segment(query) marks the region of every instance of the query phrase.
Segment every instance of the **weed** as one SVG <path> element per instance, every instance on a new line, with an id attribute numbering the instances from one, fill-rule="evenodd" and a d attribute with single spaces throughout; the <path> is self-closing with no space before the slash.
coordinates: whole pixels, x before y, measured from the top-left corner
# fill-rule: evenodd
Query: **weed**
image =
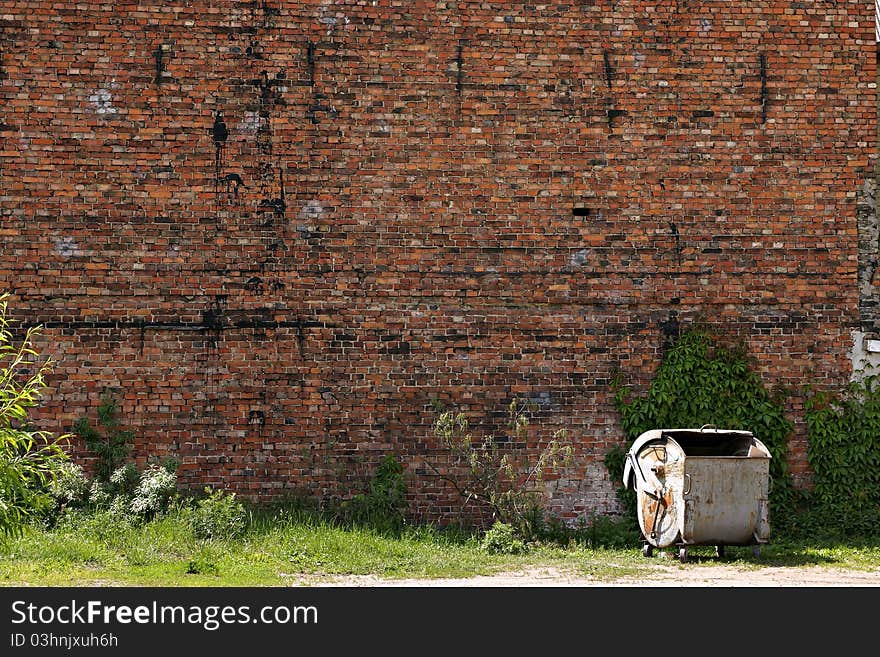
<path id="1" fill-rule="evenodd" d="M 236 498 L 235 494 L 206 487 L 205 491 L 206 497 L 197 501 L 194 508 L 190 510 L 187 516 L 190 527 L 197 538 L 208 540 L 219 538 L 235 538 L 241 536 L 247 527 L 248 517 L 246 509 Z"/>
<path id="2" fill-rule="evenodd" d="M 218 566 L 213 562 L 200 559 L 192 559 L 187 562 L 186 574 L 204 575 L 219 576 L 220 570 Z"/>
<path id="3" fill-rule="evenodd" d="M 341 503 L 336 518 L 344 524 L 371 528 L 380 533 L 397 534 L 402 530 L 406 522 L 406 488 L 401 464 L 391 454 L 387 454 L 378 467 L 371 481 L 369 493 L 360 494 Z"/>
<path id="4" fill-rule="evenodd" d="M 498 521 L 496 521 L 489 530 L 487 530 L 480 544 L 481 549 L 491 554 L 521 554 L 526 552 L 528 548 L 524 542 L 518 538 L 514 529 L 511 525 Z"/>
<path id="5" fill-rule="evenodd" d="M 450 411 L 443 411 L 434 424 L 434 432 L 451 456 L 450 467 L 440 467 L 430 462 L 426 463 L 434 473 L 453 486 L 465 506 L 472 502 L 488 510 L 493 520 L 511 525 L 520 536 L 527 539 L 534 538 L 543 517 L 542 483 L 548 475 L 569 463 L 573 449 L 566 439 L 567 435 L 565 429 L 557 431 L 545 446 L 530 451 L 527 447 L 529 427 L 529 407 L 514 399 L 508 407 L 508 423 L 509 435 L 499 438 L 489 434 L 481 441 L 476 441 L 471 434 L 467 418 L 463 414 Z"/>
<path id="6" fill-rule="evenodd" d="M 118 415 L 118 407 L 111 390 L 106 390 L 102 395 L 100 404 L 97 411 L 98 416 L 97 427 L 92 425 L 86 417 L 79 418 L 74 424 L 72 431 L 86 442 L 88 447 L 94 451 L 97 457 L 97 463 L 95 467 L 95 474 L 98 479 L 105 482 L 110 480 L 111 475 L 123 464 L 131 449 L 131 443 L 135 435 L 132 430 L 122 430 Z"/>

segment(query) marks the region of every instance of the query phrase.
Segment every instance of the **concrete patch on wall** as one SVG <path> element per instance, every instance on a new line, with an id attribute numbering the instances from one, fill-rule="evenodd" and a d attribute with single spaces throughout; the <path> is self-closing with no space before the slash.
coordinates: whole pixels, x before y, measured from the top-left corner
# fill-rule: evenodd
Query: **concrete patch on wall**
<path id="1" fill-rule="evenodd" d="M 851 379 L 855 380 L 861 377 L 878 372 L 880 367 L 880 291 L 877 284 L 880 280 L 878 269 L 878 253 L 880 245 L 880 227 L 877 220 L 876 203 L 876 182 L 872 179 L 867 179 L 859 191 L 857 201 L 858 247 L 858 284 L 860 329 L 851 330 L 853 341 L 850 357 L 852 365 Z"/>
<path id="2" fill-rule="evenodd" d="M 878 246 L 880 246 L 880 229 L 878 225 L 876 207 L 876 182 L 871 179 L 865 181 L 857 196 L 857 216 L 859 249 L 858 260 L 859 309 L 862 329 L 871 329 L 876 327 L 880 318 L 880 295 L 877 284 L 880 280 L 878 276 Z"/>
<path id="3" fill-rule="evenodd" d="M 624 511 L 616 492 L 619 483 L 611 481 L 607 468 L 602 462 L 593 462 L 585 464 L 583 477 L 561 477 L 545 483 L 544 492 L 547 498 L 553 500 L 554 511 L 561 517 L 571 522 L 580 518 L 590 520 L 595 514 L 595 508 L 601 508 L 606 515 L 620 515 Z"/>
<path id="4" fill-rule="evenodd" d="M 880 338 L 868 333 L 854 329 L 851 333 L 853 342 L 849 355 L 852 366 L 851 380 L 857 380 L 862 377 L 880 373 Z"/>

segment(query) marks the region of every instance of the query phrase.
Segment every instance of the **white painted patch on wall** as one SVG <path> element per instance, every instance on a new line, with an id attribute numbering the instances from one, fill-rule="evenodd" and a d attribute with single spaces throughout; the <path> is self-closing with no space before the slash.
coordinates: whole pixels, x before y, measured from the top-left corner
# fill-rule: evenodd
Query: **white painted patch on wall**
<path id="1" fill-rule="evenodd" d="M 863 332 L 858 330 L 852 330 L 851 335 L 853 340 L 852 347 L 849 354 L 852 368 L 850 380 L 855 381 L 865 376 L 876 374 L 880 374 L 880 340 L 872 338 L 867 338 Z"/>
<path id="2" fill-rule="evenodd" d="M 578 267 L 582 266 L 586 263 L 589 252 L 587 249 L 581 249 L 572 255 L 570 262 L 571 265 Z"/>
<path id="3" fill-rule="evenodd" d="M 242 120 L 238 123 L 237 127 L 239 132 L 250 134 L 257 134 L 260 130 L 268 127 L 268 118 L 260 116 L 259 112 L 250 111 L 246 111 Z"/>
<path id="4" fill-rule="evenodd" d="M 61 236 L 54 239 L 55 252 L 60 256 L 65 258 L 82 255 L 79 247 L 72 237 L 68 236 Z"/>
<path id="5" fill-rule="evenodd" d="M 324 210 L 323 206 L 321 205 L 319 201 L 313 199 L 308 201 L 300 210 L 297 218 L 304 220 L 313 219 L 319 217 L 323 214 Z"/>
<path id="6" fill-rule="evenodd" d="M 322 5 L 318 10 L 317 18 L 318 22 L 328 27 L 327 35 L 330 35 L 334 27 L 340 25 L 348 25 L 351 21 L 342 11 L 333 11 L 334 0 L 322 0 Z"/>
<path id="7" fill-rule="evenodd" d="M 115 114 L 118 110 L 112 105 L 112 96 L 109 90 L 103 88 L 94 91 L 91 95 L 88 96 L 88 100 L 92 105 L 97 114 Z"/>

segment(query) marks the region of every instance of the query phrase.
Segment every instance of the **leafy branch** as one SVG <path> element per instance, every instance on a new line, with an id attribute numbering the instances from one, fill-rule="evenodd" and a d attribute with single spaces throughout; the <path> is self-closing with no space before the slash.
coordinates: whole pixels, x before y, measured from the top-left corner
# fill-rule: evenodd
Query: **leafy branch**
<path id="1" fill-rule="evenodd" d="M 53 438 L 49 432 L 32 429 L 29 424 L 29 410 L 37 405 L 46 385 L 45 378 L 52 368 L 51 359 L 40 360 L 34 344 L 40 330 L 39 326 L 28 328 L 17 345 L 11 327 L 12 320 L 7 317 L 8 294 L 1 294 L 0 299 L 0 534 L 6 536 L 19 534 L 25 522 L 51 506 L 53 500 L 46 490 L 68 458 L 65 448 L 68 435 Z"/>
<path id="2" fill-rule="evenodd" d="M 550 441 L 540 449 L 533 461 L 527 443 L 530 421 L 527 407 L 513 399 L 508 408 L 508 435 L 500 438 L 490 434 L 480 440 L 473 438 L 466 415 L 450 411 L 442 412 L 433 425 L 434 433 L 449 454 L 449 465 L 441 468 L 429 461 L 425 463 L 437 477 L 451 485 L 466 506 L 472 503 L 489 511 L 493 520 L 511 524 L 524 536 L 531 534 L 530 521 L 541 508 L 541 488 L 547 476 L 568 464 L 574 450 L 567 440 L 566 429 L 557 430 Z"/>

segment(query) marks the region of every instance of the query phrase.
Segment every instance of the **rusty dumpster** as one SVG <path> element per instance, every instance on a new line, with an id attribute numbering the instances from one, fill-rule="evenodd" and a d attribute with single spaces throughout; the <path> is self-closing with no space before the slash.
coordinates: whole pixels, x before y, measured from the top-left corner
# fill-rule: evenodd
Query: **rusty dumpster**
<path id="1" fill-rule="evenodd" d="M 627 452 L 623 478 L 624 485 L 636 491 L 638 520 L 643 540 L 643 554 L 650 557 L 654 548 L 677 548 L 680 562 L 687 561 L 688 547 L 696 545 L 715 545 L 717 556 L 723 556 L 726 545 L 750 545 L 755 555 L 760 555 L 760 546 L 769 540 L 769 511 L 768 504 L 770 451 L 749 431 L 720 429 L 707 425 L 698 429 L 658 429 L 645 432 L 638 437 Z"/>

